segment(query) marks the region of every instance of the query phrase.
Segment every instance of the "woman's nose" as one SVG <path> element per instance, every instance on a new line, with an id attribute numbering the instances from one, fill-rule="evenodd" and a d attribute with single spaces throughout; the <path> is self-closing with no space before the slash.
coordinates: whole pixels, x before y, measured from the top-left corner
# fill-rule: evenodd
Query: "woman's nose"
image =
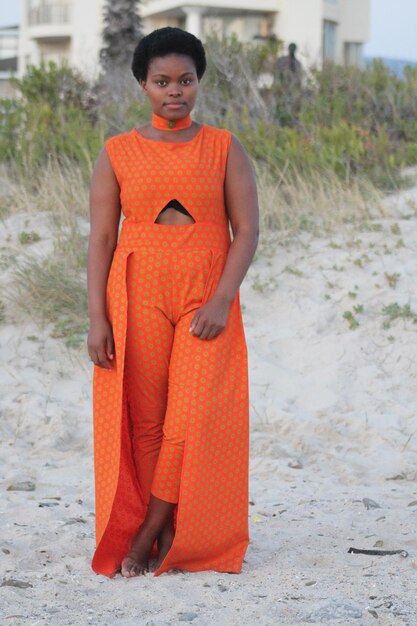
<path id="1" fill-rule="evenodd" d="M 171 96 L 177 96 L 181 95 L 182 92 L 180 86 L 178 85 L 173 85 L 169 90 L 170 97 Z"/>

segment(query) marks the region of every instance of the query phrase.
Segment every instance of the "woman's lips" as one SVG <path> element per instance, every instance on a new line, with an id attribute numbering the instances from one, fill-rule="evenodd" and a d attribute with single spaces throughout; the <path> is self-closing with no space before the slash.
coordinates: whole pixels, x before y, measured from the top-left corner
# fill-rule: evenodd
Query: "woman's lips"
<path id="1" fill-rule="evenodd" d="M 170 108 L 176 109 L 181 107 L 185 105 L 182 103 L 167 103 L 166 106 Z"/>

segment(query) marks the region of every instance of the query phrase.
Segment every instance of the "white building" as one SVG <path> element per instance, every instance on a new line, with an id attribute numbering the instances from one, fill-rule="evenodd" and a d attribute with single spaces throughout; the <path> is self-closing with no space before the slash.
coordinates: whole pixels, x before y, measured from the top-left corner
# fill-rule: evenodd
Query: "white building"
<path id="1" fill-rule="evenodd" d="M 194 0 L 188 4 L 178 0 L 144 0 L 142 13 L 150 30 L 167 24 L 180 26 L 202 38 L 213 28 L 221 34 L 236 33 L 241 40 L 248 41 L 273 35 L 284 41 L 285 46 L 292 42 L 297 44 L 299 56 L 303 63 L 321 65 L 324 59 L 343 64 L 352 63 L 361 64 L 363 56 L 363 44 L 368 41 L 370 24 L 370 0 L 259 0 L 255 3 L 248 0 Z"/>
<path id="2" fill-rule="evenodd" d="M 275 35 L 287 45 L 291 42 L 297 43 L 299 59 L 305 63 L 320 65 L 326 59 L 339 63 L 361 63 L 363 45 L 369 37 L 370 0 L 259 0 L 255 3 L 245 0 L 191 0 L 185 3 L 181 0 L 142 0 L 141 11 L 144 22 L 145 33 L 166 25 L 177 26 L 195 34 L 203 40 L 211 30 L 226 34 L 235 33 L 243 41 L 257 40 Z M 58 60 L 64 57 L 91 79 L 98 74 L 98 54 L 101 44 L 104 0 L 21 0 L 22 17 L 19 44 L 19 76 L 24 75 L 27 63 L 36 64 L 41 60 Z"/>
<path id="3" fill-rule="evenodd" d="M 10 75 L 15 75 L 17 71 L 18 57 L 19 29 L 17 24 L 0 28 L 0 98 L 4 98 L 13 97 L 15 94 L 15 89 L 11 87 L 8 79 Z"/>
<path id="4" fill-rule="evenodd" d="M 58 62 L 64 58 L 90 78 L 96 77 L 98 70 L 98 53 L 101 46 L 101 32 L 103 27 L 102 12 L 105 0 L 21 0 L 21 21 L 20 28 L 18 73 L 21 77 L 25 72 L 28 64 L 38 64 L 42 59 L 46 61 L 52 60 Z"/>

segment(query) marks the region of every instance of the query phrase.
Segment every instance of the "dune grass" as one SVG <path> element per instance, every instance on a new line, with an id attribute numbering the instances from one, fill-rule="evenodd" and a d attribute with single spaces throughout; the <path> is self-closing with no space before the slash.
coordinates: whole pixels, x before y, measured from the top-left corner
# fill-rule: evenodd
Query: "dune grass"
<path id="1" fill-rule="evenodd" d="M 31 259 L 20 262 L 14 271 L 12 298 L 14 305 L 21 311 L 25 311 L 30 319 L 35 319 L 42 323 L 48 323 L 52 325 L 51 336 L 63 338 L 67 346 L 78 346 L 83 340 L 88 328 L 86 305 L 87 290 L 84 276 L 75 268 L 70 266 L 62 256 L 57 254 L 43 259 Z"/>
<path id="2" fill-rule="evenodd" d="M 255 161 L 254 166 L 257 181 L 260 210 L 260 230 L 261 236 L 257 254 L 261 255 L 273 253 L 275 247 L 273 243 L 287 241 L 301 232 L 308 232 L 316 236 L 323 236 L 346 227 L 357 227 L 386 214 L 382 200 L 384 196 L 368 179 L 357 177 L 348 183 L 340 180 L 332 170 L 316 171 L 305 177 L 289 166 L 279 173 Z"/>
<path id="3" fill-rule="evenodd" d="M 1 177 L 4 182 L 1 200 L 3 220 L 14 213 L 47 214 L 54 243 L 53 249 L 47 256 L 39 257 L 36 252 L 36 242 L 43 237 L 32 237 L 31 245 L 25 245 L 25 254 L 18 257 L 7 292 L 9 306 L 42 323 L 51 324 L 51 335 L 63 338 L 67 346 L 78 346 L 84 339 L 88 327 L 86 277 L 86 260 L 89 228 L 88 217 L 88 191 L 80 166 L 69 160 L 64 166 L 51 159 L 46 165 L 31 171 L 29 176 L 18 176 L 3 166 Z M 383 214 L 382 196 L 369 181 L 356 179 L 348 184 L 344 183 L 331 171 L 319 172 L 307 178 L 288 167 L 278 173 L 254 160 L 260 204 L 260 239 L 257 256 L 274 254 L 276 246 L 303 231 L 322 235 L 347 225 L 368 223 L 372 218 Z"/>
<path id="4" fill-rule="evenodd" d="M 34 244 L 43 238 L 36 232 L 37 238 L 24 231 L 18 234 L 19 243 L 26 244 L 31 240 L 31 246 L 24 245 L 25 254 L 19 255 L 12 271 L 12 278 L 5 290 L 6 303 L 17 312 L 41 323 L 52 324 L 51 336 L 63 338 L 67 346 L 77 346 L 83 341 L 88 328 L 86 276 L 86 261 L 88 238 L 88 189 L 79 165 L 69 161 L 64 166 L 51 159 L 45 166 L 31 170 L 29 176 L 18 175 L 3 165 L 1 179 L 4 183 L 0 202 L 2 207 L 1 220 L 15 214 L 39 215 L 47 213 L 50 232 L 53 239 L 53 250 L 46 256 L 40 256 Z M 3 319 L 7 319 L 7 314 L 3 313 Z"/>

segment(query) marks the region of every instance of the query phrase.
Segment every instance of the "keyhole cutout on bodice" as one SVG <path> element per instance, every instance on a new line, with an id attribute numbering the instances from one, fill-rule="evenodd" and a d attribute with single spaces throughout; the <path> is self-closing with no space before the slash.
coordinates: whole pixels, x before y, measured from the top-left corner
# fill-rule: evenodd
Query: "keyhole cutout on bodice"
<path id="1" fill-rule="evenodd" d="M 195 223 L 194 219 L 188 211 L 179 201 L 175 199 L 171 199 L 159 213 L 155 221 L 155 223 L 171 225 L 186 224 L 191 223 Z"/>

